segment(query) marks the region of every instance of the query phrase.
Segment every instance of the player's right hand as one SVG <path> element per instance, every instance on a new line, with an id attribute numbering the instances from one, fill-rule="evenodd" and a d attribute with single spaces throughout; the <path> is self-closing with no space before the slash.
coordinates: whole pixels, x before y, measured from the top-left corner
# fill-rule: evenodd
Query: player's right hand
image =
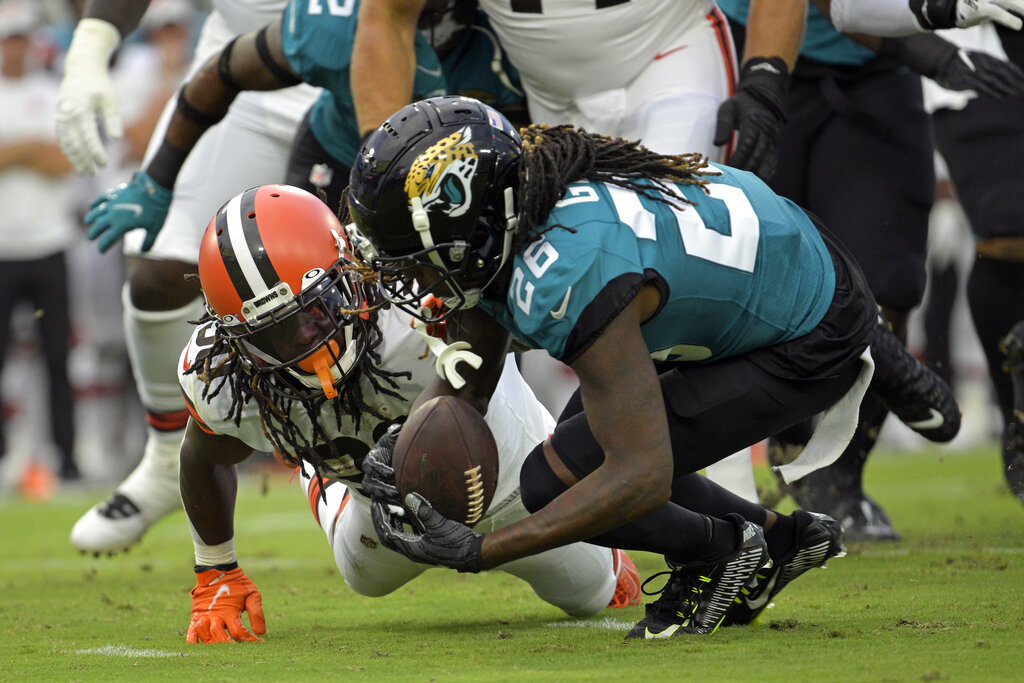
<path id="1" fill-rule="evenodd" d="M 122 138 L 123 127 L 109 71 L 109 60 L 120 41 L 119 31 L 108 22 L 86 17 L 77 24 L 65 61 L 65 73 L 60 86 L 56 117 L 56 131 L 59 144 L 65 156 L 78 172 L 93 174 L 97 167 L 106 165 L 107 158 L 97 121 L 97 114 L 101 115 L 106 133 L 113 138 Z"/>
<path id="2" fill-rule="evenodd" d="M 737 134 L 735 146 L 726 163 L 737 168 L 752 171 L 765 180 L 769 180 L 774 174 L 777 162 L 776 149 L 782 125 L 786 120 L 784 105 L 784 97 L 789 77 L 787 65 L 780 57 L 767 58 L 757 57 L 749 60 L 744 64 L 735 93 L 720 105 L 717 116 L 714 144 L 721 146 L 729 142 L 735 129 Z"/>
<path id="3" fill-rule="evenodd" d="M 401 423 L 396 423 L 389 426 L 385 433 L 381 436 L 364 458 L 361 469 L 365 472 L 361 485 L 363 493 L 375 500 L 399 504 L 399 494 L 395 484 L 394 471 L 392 465 L 394 447 L 401 429 Z"/>
<path id="4" fill-rule="evenodd" d="M 165 221 L 173 194 L 172 190 L 163 187 L 157 183 L 144 171 L 134 173 L 130 181 L 109 189 L 93 201 L 84 219 L 85 224 L 91 227 L 86 236 L 91 240 L 99 240 L 97 245 L 100 252 L 105 252 L 132 229 L 144 229 L 147 233 L 141 248 L 144 253 L 151 248 Z"/>
<path id="5" fill-rule="evenodd" d="M 196 573 L 196 585 L 191 592 L 192 601 L 191 620 L 186 639 L 189 644 L 203 643 L 261 641 L 257 636 L 266 632 L 261 595 L 256 587 L 239 567 L 226 571 L 214 568 Z M 241 621 L 241 612 L 248 612 L 252 632 L 246 629 Z"/>

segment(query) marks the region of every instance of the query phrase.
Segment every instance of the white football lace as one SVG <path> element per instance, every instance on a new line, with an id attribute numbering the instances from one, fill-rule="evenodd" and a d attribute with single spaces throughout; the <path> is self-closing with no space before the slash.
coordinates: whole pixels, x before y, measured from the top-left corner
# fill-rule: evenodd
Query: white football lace
<path id="1" fill-rule="evenodd" d="M 468 507 L 467 512 L 466 524 L 471 525 L 477 522 L 483 516 L 484 510 L 484 494 L 482 478 L 480 472 L 481 468 L 479 465 L 465 472 L 466 486 Z"/>

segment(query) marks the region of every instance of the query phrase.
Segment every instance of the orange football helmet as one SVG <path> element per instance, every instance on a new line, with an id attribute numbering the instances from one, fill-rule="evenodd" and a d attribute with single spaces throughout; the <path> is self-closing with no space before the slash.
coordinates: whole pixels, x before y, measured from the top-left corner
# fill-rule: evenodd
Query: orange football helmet
<path id="1" fill-rule="evenodd" d="M 337 390 L 365 353 L 372 337 L 368 312 L 370 291 L 350 268 L 349 248 L 342 225 L 332 211 L 317 197 L 299 188 L 283 185 L 263 185 L 244 191 L 223 205 L 208 225 L 200 247 L 198 270 L 208 307 L 220 320 L 221 329 L 254 372 L 276 375 L 274 389 L 289 398 L 307 397 L 322 391 L 328 399 L 337 396 Z"/>

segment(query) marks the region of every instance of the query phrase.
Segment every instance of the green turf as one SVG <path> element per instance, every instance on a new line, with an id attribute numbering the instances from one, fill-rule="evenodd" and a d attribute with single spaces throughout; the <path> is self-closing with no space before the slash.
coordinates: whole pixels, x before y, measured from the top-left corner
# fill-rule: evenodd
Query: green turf
<path id="1" fill-rule="evenodd" d="M 435 568 L 393 595 L 372 600 L 352 593 L 337 574 L 328 548 L 294 482 L 255 473 L 242 479 L 235 539 L 243 568 L 262 590 L 269 631 L 264 643 L 194 646 L 184 643 L 193 581 L 191 540 L 182 513 L 163 520 L 128 555 L 101 559 L 79 556 L 66 541 L 71 524 L 102 492 L 65 492 L 46 505 L 12 497 L 0 501 L 0 681 L 140 680 L 223 681 L 343 679 L 352 681 L 639 680 L 831 681 L 1014 680 L 1024 679 L 1024 511 L 1002 484 L 994 444 L 965 454 L 934 449 L 911 454 L 877 453 L 867 471 L 868 488 L 887 509 L 905 540 L 894 544 L 851 546 L 849 555 L 805 576 L 784 591 L 759 625 L 722 629 L 713 636 L 624 643 L 621 636 L 642 614 L 642 607 L 608 611 L 581 623 L 538 600 L 524 583 L 498 572 L 473 577 Z M 641 573 L 648 576 L 663 565 L 655 555 L 635 554 Z"/>

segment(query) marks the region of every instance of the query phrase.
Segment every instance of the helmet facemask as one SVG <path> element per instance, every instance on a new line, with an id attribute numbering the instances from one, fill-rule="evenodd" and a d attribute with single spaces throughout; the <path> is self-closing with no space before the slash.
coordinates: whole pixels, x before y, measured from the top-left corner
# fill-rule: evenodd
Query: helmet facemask
<path id="1" fill-rule="evenodd" d="M 457 310 L 474 307 L 478 302 L 483 291 L 495 281 L 508 259 L 517 222 L 513 188 L 506 187 L 500 198 L 501 212 L 494 202 L 482 210 L 468 242 L 464 240 L 452 240 L 437 244 L 431 244 L 430 214 L 423 210 L 419 197 L 413 198 L 412 222 L 425 244 L 424 249 L 400 256 L 384 256 L 379 254 L 372 259 L 372 266 L 378 273 L 379 288 L 385 300 L 428 324 L 440 322 Z M 421 301 L 429 295 L 435 296 L 444 302 L 446 307 L 438 316 L 438 311 L 421 307 Z"/>
<path id="2" fill-rule="evenodd" d="M 308 398 L 322 392 L 328 399 L 336 397 L 338 388 L 366 353 L 368 316 L 365 292 L 353 274 L 345 269 L 351 263 L 342 257 L 330 269 L 313 268 L 303 276 L 303 289 L 293 297 L 287 297 L 288 284 L 284 283 L 250 301 L 255 302 L 271 297 L 282 301 L 270 307 L 265 306 L 253 318 L 242 321 L 222 319 L 222 330 L 254 373 L 272 375 L 280 381 L 270 383 L 273 391 L 288 399 Z"/>

